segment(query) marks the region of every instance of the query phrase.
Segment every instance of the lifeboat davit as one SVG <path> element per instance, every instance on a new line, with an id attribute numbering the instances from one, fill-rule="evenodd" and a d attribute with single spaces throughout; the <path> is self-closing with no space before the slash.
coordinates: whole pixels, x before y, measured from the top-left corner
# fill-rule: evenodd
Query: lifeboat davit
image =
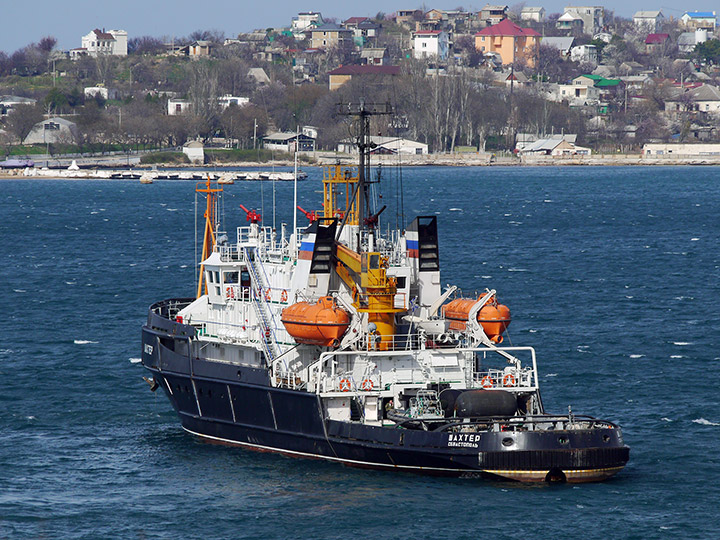
<path id="1" fill-rule="evenodd" d="M 328 296 L 319 299 L 316 303 L 302 302 L 296 303 L 282 310 L 281 320 L 289 334 L 299 343 L 326 346 L 337 346 L 341 338 L 347 330 L 350 322 L 350 317 L 348 313 L 337 305 L 332 297 Z"/>
<path id="2" fill-rule="evenodd" d="M 510 311 L 508 307 L 498 303 L 494 294 L 484 305 L 477 314 L 477 320 L 481 325 L 487 337 L 495 343 L 501 343 L 503 339 L 502 335 L 510 324 L 511 320 Z M 469 319 L 469 315 L 473 306 L 485 296 L 482 293 L 477 299 L 471 298 L 459 298 L 451 301 L 443 307 L 443 313 L 446 319 L 450 320 L 449 328 L 455 330 L 465 330 Z"/>

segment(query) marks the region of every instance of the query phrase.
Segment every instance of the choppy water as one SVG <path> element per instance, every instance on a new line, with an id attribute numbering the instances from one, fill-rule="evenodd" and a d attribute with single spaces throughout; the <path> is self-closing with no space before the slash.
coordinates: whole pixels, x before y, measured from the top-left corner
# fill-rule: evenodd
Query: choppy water
<path id="1" fill-rule="evenodd" d="M 459 284 L 467 291 L 493 286 L 514 314 L 509 334 L 513 344 L 536 346 L 546 409 L 591 414 L 621 423 L 632 451 L 629 466 L 611 482 L 578 486 L 528 486 L 354 470 L 328 463 L 290 459 L 202 443 L 184 433 L 163 394 L 149 392 L 140 365 L 140 329 L 149 303 L 167 296 L 193 294 L 194 183 L 177 182 L 18 180 L 0 182 L 0 226 L 3 260 L 0 289 L 4 302 L 0 362 L 0 538 L 474 538 L 718 538 L 720 527 L 720 350 L 720 168 L 419 168 L 404 170 L 406 214 L 439 214 L 443 282 Z M 226 206 L 229 226 L 243 225 L 236 205 L 259 207 L 260 183 L 229 185 Z M 300 184 L 300 205 L 317 208 L 320 171 L 311 169 L 311 180 Z M 276 184 L 276 199 L 289 217 L 292 184 Z M 272 188 L 262 186 L 266 223 L 271 220 Z M 384 201 L 395 210 L 394 187 L 387 186 Z"/>

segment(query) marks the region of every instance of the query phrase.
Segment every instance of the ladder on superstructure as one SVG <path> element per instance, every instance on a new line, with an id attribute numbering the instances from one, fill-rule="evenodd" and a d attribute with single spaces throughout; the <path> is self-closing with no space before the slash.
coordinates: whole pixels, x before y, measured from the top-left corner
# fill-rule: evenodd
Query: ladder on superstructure
<path id="1" fill-rule="evenodd" d="M 257 255 L 255 248 L 244 247 L 243 252 L 244 258 L 251 278 L 252 300 L 256 315 L 261 325 L 261 336 L 260 341 L 262 345 L 268 367 L 271 367 L 276 359 L 283 353 L 278 345 L 275 334 L 275 330 L 276 326 L 274 318 L 266 299 L 265 294 L 266 284 L 256 266 L 257 258 L 253 255 Z"/>

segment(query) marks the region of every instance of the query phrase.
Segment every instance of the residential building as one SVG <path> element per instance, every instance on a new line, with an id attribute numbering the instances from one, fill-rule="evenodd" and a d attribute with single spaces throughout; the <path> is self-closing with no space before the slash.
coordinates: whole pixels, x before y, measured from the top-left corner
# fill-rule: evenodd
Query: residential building
<path id="1" fill-rule="evenodd" d="M 435 58 L 443 61 L 447 59 L 449 50 L 449 43 L 448 34 L 441 30 L 421 30 L 415 32 L 413 38 L 414 58 Z"/>
<path id="2" fill-rule="evenodd" d="M 30 132 L 23 141 L 23 144 L 71 144 L 79 140 L 77 127 L 75 123 L 59 117 L 53 117 L 35 124 Z"/>
<path id="3" fill-rule="evenodd" d="M 539 22 L 543 21 L 546 13 L 544 7 L 523 7 L 521 11 L 520 18 L 523 21 L 528 21 Z"/>
<path id="4" fill-rule="evenodd" d="M 197 59 L 210 56 L 211 51 L 214 46 L 212 42 L 203 40 L 199 40 L 194 42 L 188 46 L 188 50 L 187 55 L 194 59 Z"/>
<path id="5" fill-rule="evenodd" d="M 389 61 L 389 57 L 386 48 L 376 48 L 366 47 L 368 48 L 363 48 L 360 54 L 361 61 L 363 64 L 374 65 L 386 65 Z"/>
<path id="6" fill-rule="evenodd" d="M 362 47 L 370 40 L 378 36 L 380 26 L 367 17 L 351 17 L 342 23 L 343 27 L 353 32 L 353 40 L 356 46 Z"/>
<path id="7" fill-rule="evenodd" d="M 543 139 L 561 139 L 571 143 L 575 144 L 577 139 L 577 134 L 570 134 L 566 133 L 558 134 L 552 134 L 548 136 L 547 134 L 540 135 L 535 133 L 518 132 L 515 137 L 516 142 L 515 149 L 518 153 L 537 141 Z"/>
<path id="8" fill-rule="evenodd" d="M 99 86 L 87 87 L 84 88 L 84 96 L 87 98 L 92 98 L 99 95 L 103 99 L 107 101 L 109 99 L 118 99 L 118 90 L 100 85 Z"/>
<path id="9" fill-rule="evenodd" d="M 716 11 L 703 12 L 695 11 L 693 12 L 685 12 L 680 18 L 681 23 L 689 30 L 705 29 L 711 32 L 714 32 L 716 25 Z"/>
<path id="10" fill-rule="evenodd" d="M 574 33 L 579 33 L 583 32 L 584 20 L 580 16 L 575 13 L 571 12 L 566 12 L 556 20 L 556 28 Z"/>
<path id="11" fill-rule="evenodd" d="M 483 29 L 475 35 L 475 49 L 482 53 L 496 53 L 500 55 L 503 64 L 514 64 L 520 62 L 524 63 L 529 67 L 535 67 L 541 35 L 537 32 L 529 28 L 522 28 L 508 19 L 504 19 L 500 23 Z"/>
<path id="12" fill-rule="evenodd" d="M 678 37 L 677 43 L 679 52 L 684 53 L 689 53 L 694 51 L 696 45 L 705 42 L 709 39 L 713 39 L 714 34 L 705 29 L 699 28 L 692 32 L 683 32 Z"/>
<path id="13" fill-rule="evenodd" d="M 600 6 L 566 6 L 564 9 L 565 12 L 570 12 L 580 17 L 583 21 L 583 30 L 585 34 L 593 35 L 601 30 L 604 26 L 604 7 Z"/>
<path id="14" fill-rule="evenodd" d="M 100 30 L 96 28 L 89 33 L 81 38 L 81 49 L 84 49 L 87 55 L 94 57 L 104 55 L 127 56 L 127 32 L 123 30 Z M 76 56 L 82 54 L 78 52 Z"/>
<path id="15" fill-rule="evenodd" d="M 560 135 L 549 138 L 539 139 L 529 144 L 519 151 L 520 156 L 534 155 L 538 156 L 545 155 L 556 157 L 584 155 L 587 156 L 591 155 L 591 149 L 579 146 L 574 143 L 567 140 Z"/>
<path id="16" fill-rule="evenodd" d="M 423 143 L 396 137 L 370 136 L 370 142 L 375 146 L 371 153 L 379 154 L 428 155 L 428 145 Z M 349 139 L 345 139 L 338 144 L 337 151 L 345 153 L 357 154 L 358 150 L 355 142 Z"/>
<path id="17" fill-rule="evenodd" d="M 263 147 L 267 149 L 291 153 L 295 152 L 296 144 L 299 152 L 311 152 L 315 151 L 315 139 L 302 133 L 288 132 L 275 132 L 263 138 Z"/>
<path id="18" fill-rule="evenodd" d="M 350 80 L 354 77 L 371 76 L 381 77 L 388 76 L 394 76 L 400 74 L 400 68 L 397 66 L 381 65 L 345 65 L 328 72 L 329 80 L 329 90 L 335 90 Z"/>
<path id="19" fill-rule="evenodd" d="M 416 30 L 416 22 L 422 20 L 424 15 L 422 10 L 418 9 L 411 10 L 400 10 L 396 11 L 396 15 L 395 20 L 396 24 L 404 26 L 412 30 Z"/>
<path id="20" fill-rule="evenodd" d="M 217 98 L 219 106 L 224 110 L 225 109 L 232 105 L 239 107 L 244 107 L 250 103 L 249 98 L 243 97 L 234 96 L 227 94 Z"/>
<path id="21" fill-rule="evenodd" d="M 543 36 L 541 41 L 541 45 L 545 45 L 559 50 L 562 56 L 567 57 L 570 55 L 570 50 L 572 49 L 575 39 L 574 37 L 547 37 Z"/>
<path id="22" fill-rule="evenodd" d="M 495 25 L 499 23 L 507 17 L 507 10 L 509 9 L 507 5 L 492 5 L 486 4 L 479 13 L 479 20 L 487 26 Z"/>
<path id="23" fill-rule="evenodd" d="M 326 49 L 343 45 L 352 40 L 353 32 L 334 23 L 327 23 L 307 31 L 306 34 L 310 39 L 310 47 L 315 48 Z"/>
<path id="24" fill-rule="evenodd" d="M 35 99 L 17 96 L 8 95 L 0 96 L 0 115 L 5 116 L 11 112 L 15 107 L 23 105 L 34 105 L 38 102 Z"/>
<path id="25" fill-rule="evenodd" d="M 575 62 L 597 64 L 599 60 L 599 55 L 597 47 L 595 45 L 588 44 L 572 47 L 570 51 L 570 59 Z"/>
<path id="26" fill-rule="evenodd" d="M 720 91 L 717 87 L 707 84 L 703 84 L 693 88 L 678 88 L 672 97 L 665 100 L 665 111 L 677 113 L 680 112 L 697 112 L 711 114 L 715 115 L 720 113 Z"/>
<path id="27" fill-rule="evenodd" d="M 666 51 L 670 41 L 670 36 L 666 33 L 650 33 L 646 38 L 645 43 L 646 53 L 650 54 L 653 53 L 663 53 Z"/>
<path id="28" fill-rule="evenodd" d="M 271 81 L 264 69 L 259 67 L 255 67 L 248 70 L 247 76 L 255 81 L 255 83 L 261 86 L 266 85 L 270 85 Z"/>
<path id="29" fill-rule="evenodd" d="M 599 75 L 589 74 L 584 74 L 573 79 L 571 84 L 563 85 L 559 85 L 559 90 L 560 98 L 568 100 L 570 104 L 575 106 L 592 105 L 600 105 L 607 104 L 616 94 L 618 88 L 623 84 L 619 79 L 608 79 Z"/>
<path id="30" fill-rule="evenodd" d="M 171 98 L 168 100 L 167 107 L 168 115 L 180 115 L 187 114 L 191 111 L 192 103 L 190 100 L 177 98 Z"/>
<path id="31" fill-rule="evenodd" d="M 310 12 L 300 12 L 297 17 L 292 17 L 291 28 L 292 33 L 296 35 L 301 35 L 309 29 L 323 25 L 324 23 L 321 13 L 309 11 Z"/>
<path id="32" fill-rule="evenodd" d="M 637 11 L 633 17 L 633 23 L 636 29 L 641 32 L 657 33 L 661 30 L 664 20 L 664 16 L 661 11 L 657 10 L 652 11 Z"/>

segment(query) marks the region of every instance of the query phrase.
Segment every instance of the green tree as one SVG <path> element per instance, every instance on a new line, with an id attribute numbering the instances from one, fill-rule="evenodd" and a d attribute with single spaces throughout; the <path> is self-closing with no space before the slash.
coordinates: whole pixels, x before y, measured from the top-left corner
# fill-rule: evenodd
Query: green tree
<path id="1" fill-rule="evenodd" d="M 715 64 L 720 63 L 720 40 L 716 39 L 710 39 L 703 43 L 700 43 L 695 46 L 694 52 L 695 56 L 708 62 Z"/>

